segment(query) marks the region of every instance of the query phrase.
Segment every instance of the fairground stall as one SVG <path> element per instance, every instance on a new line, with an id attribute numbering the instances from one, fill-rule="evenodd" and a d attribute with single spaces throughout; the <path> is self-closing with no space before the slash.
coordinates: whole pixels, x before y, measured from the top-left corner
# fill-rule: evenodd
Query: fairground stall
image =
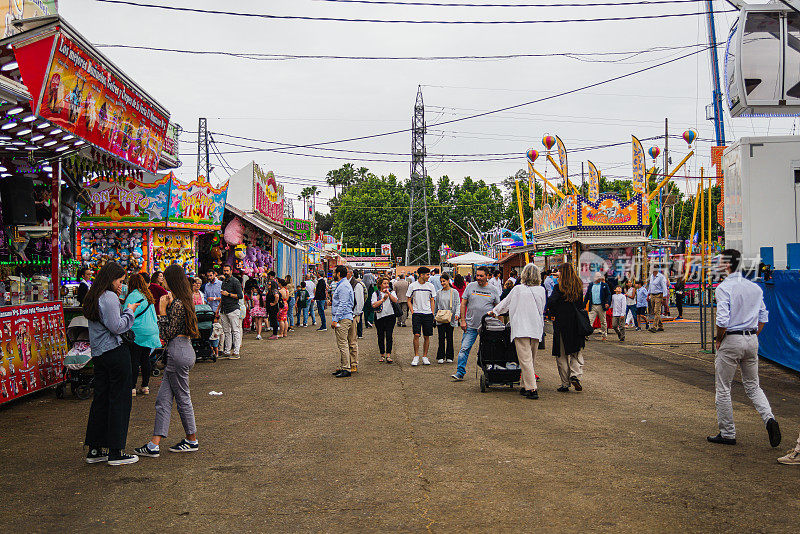
<path id="1" fill-rule="evenodd" d="M 278 184 L 272 171 L 265 172 L 253 161 L 230 178 L 222 236 L 222 241 L 204 244 L 211 249 L 210 266 L 218 261 L 249 277 L 255 277 L 273 270 L 282 278 L 290 274 L 295 281 L 302 277 L 304 270 L 303 260 L 306 248 L 300 244 L 302 237 L 284 225 L 285 213 L 283 187 Z"/>
<path id="2" fill-rule="evenodd" d="M 66 348 L 63 298 L 69 298 L 67 280 L 74 280 L 78 266 L 76 222 L 87 199 L 84 188 L 95 179 L 122 184 L 147 172 L 157 172 L 170 114 L 58 15 L 32 19 L 6 20 L 5 35 L 14 34 L 0 41 L 0 157 L 0 207 L 3 223 L 0 244 L 0 403 L 63 381 L 63 358 Z"/>
<path id="3" fill-rule="evenodd" d="M 190 183 L 180 182 L 173 174 L 155 175 L 147 173 L 142 179 L 134 178 L 121 183 L 94 180 L 87 189 L 89 201 L 85 212 L 81 214 L 79 224 L 78 254 L 84 264 L 96 270 L 109 261 L 120 263 L 129 273 L 162 271 L 172 264 L 181 265 L 190 275 L 198 271 L 198 236 L 221 229 L 228 183 L 215 188 L 203 176 Z"/>

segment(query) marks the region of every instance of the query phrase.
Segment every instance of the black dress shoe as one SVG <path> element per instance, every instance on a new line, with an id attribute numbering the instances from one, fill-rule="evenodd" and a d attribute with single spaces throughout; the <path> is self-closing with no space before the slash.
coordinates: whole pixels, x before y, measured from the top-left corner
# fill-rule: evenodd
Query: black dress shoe
<path id="1" fill-rule="evenodd" d="M 538 391 L 536 390 L 529 390 L 525 396 L 530 399 L 539 399 Z"/>
<path id="2" fill-rule="evenodd" d="M 341 369 L 334 374 L 334 377 L 340 378 L 343 377 L 349 377 L 351 376 L 351 372 L 349 370 Z"/>
<path id="3" fill-rule="evenodd" d="M 767 432 L 768 430 L 770 444 L 772 447 L 776 447 L 780 445 L 781 441 L 781 434 L 779 426 L 777 422 L 773 417 L 766 424 Z"/>
<path id="4" fill-rule="evenodd" d="M 721 436 L 721 434 L 717 434 L 716 436 L 711 436 L 707 437 L 707 440 L 712 443 L 722 444 L 729 445 L 736 445 L 736 438 L 726 438 Z"/>

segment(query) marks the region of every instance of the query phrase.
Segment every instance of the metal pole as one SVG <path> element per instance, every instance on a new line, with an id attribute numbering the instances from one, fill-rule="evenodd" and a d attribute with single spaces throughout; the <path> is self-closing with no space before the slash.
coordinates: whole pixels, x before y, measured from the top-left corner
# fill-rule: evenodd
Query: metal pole
<path id="1" fill-rule="evenodd" d="M 664 168 L 663 172 L 666 177 L 669 173 L 669 161 L 668 152 L 669 154 L 668 141 L 669 137 L 668 130 L 668 118 L 665 118 L 664 163 Z M 660 237 L 665 237 L 663 211 L 663 190 L 659 188 L 659 227 Z"/>
<path id="2" fill-rule="evenodd" d="M 581 165 L 581 194 L 585 194 L 584 191 L 585 174 L 584 173 L 584 163 L 582 160 Z"/>
<path id="3" fill-rule="evenodd" d="M 52 219 L 51 234 L 51 273 L 52 293 L 47 297 L 53 301 L 58 301 L 61 297 L 61 288 L 60 271 L 61 265 L 60 230 L 59 226 L 60 222 L 61 187 L 62 173 L 62 162 L 60 158 L 55 162 L 51 188 L 51 215 Z"/>

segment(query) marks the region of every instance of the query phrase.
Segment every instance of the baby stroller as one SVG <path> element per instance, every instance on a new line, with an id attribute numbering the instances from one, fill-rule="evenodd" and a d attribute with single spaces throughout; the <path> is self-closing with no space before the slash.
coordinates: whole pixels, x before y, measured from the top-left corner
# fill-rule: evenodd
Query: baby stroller
<path id="1" fill-rule="evenodd" d="M 192 345 L 195 351 L 197 360 L 200 361 L 210 360 L 215 363 L 217 358 L 210 344 L 209 339 L 212 333 L 215 314 L 209 305 L 195 305 L 195 311 L 197 318 L 200 337 L 192 340 Z"/>
<path id="2" fill-rule="evenodd" d="M 498 385 L 507 385 L 512 388 L 521 381 L 521 373 L 515 345 L 511 340 L 510 325 L 505 325 L 498 319 L 485 315 L 482 319 L 479 334 L 478 365 L 482 371 L 480 378 L 480 391 L 485 393 L 488 387 Z"/>
<path id="3" fill-rule="evenodd" d="M 70 348 L 63 361 L 65 368 L 65 381 L 58 385 L 55 390 L 57 398 L 63 398 L 67 384 L 69 384 L 72 394 L 79 399 L 84 400 L 90 398 L 93 392 L 93 381 L 94 375 L 89 338 L 88 320 L 82 316 L 77 316 L 71 320 L 66 330 L 66 335 Z"/>

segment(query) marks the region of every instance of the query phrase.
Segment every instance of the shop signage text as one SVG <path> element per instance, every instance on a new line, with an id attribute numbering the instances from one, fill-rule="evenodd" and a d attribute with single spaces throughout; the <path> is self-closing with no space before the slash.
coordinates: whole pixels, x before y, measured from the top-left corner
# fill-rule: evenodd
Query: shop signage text
<path id="1" fill-rule="evenodd" d="M 273 172 L 269 171 L 265 173 L 254 163 L 254 210 L 271 220 L 280 224 L 284 223 L 284 191 L 283 186 L 278 186 Z"/>

